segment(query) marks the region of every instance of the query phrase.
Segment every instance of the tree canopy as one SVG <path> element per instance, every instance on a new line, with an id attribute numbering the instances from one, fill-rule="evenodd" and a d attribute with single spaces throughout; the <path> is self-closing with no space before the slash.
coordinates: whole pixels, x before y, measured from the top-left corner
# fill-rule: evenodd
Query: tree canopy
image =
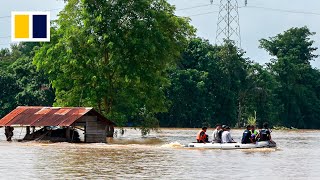
<path id="1" fill-rule="evenodd" d="M 188 47 L 184 50 L 181 61 L 175 68 L 170 71 L 171 86 L 168 88 L 167 97 L 171 105 L 168 112 L 159 115 L 161 125 L 165 126 L 182 127 L 198 127 L 204 124 L 213 126 L 217 123 L 221 123 L 242 126 L 246 123 L 250 117 L 256 116 L 256 124 L 260 125 L 264 122 L 268 122 L 273 125 L 300 128 L 315 128 L 319 127 L 320 119 L 319 112 L 320 108 L 319 99 L 320 74 L 319 70 L 314 68 L 310 65 L 310 61 L 318 57 L 315 53 L 314 41 L 310 39 L 313 34 L 306 26 L 301 28 L 292 28 L 277 36 L 260 40 L 261 48 L 267 50 L 273 58 L 264 66 L 255 63 L 244 57 L 244 53 L 232 44 L 232 42 L 227 42 L 222 46 L 213 46 L 207 41 L 198 38 L 190 41 Z"/>
<path id="2" fill-rule="evenodd" d="M 187 43 L 189 37 L 193 36 L 194 28 L 188 24 L 190 19 L 174 16 L 174 8 L 164 0 L 133 1 L 129 0 L 117 1 L 69 0 L 52 29 L 51 43 L 44 43 L 33 58 L 38 68 L 46 72 L 56 92 L 56 101 L 55 105 L 64 106 L 94 106 L 101 112 L 123 125 L 129 119 L 145 119 L 155 113 L 166 111 L 166 106 L 164 90 L 169 83 L 166 70 L 174 64 Z"/>
<path id="3" fill-rule="evenodd" d="M 236 124 L 238 119 L 237 114 L 242 94 L 246 87 L 247 68 L 249 67 L 250 63 L 247 59 L 243 57 L 243 52 L 238 49 L 231 41 L 222 46 L 213 46 L 207 41 L 198 38 L 190 41 L 189 45 L 183 54 L 182 59 L 176 68 L 171 71 L 171 85 L 167 93 L 168 100 L 171 100 L 171 108 L 168 113 L 162 114 L 161 118 L 164 125 L 197 127 L 203 124 L 209 124 L 213 125 L 217 122 L 231 124 Z"/>
<path id="4" fill-rule="evenodd" d="M 263 39 L 260 41 L 261 47 L 268 51 L 274 57 L 268 65 L 269 70 L 276 78 L 279 84 L 275 91 L 281 103 L 280 115 L 279 117 L 285 125 L 300 128 L 312 128 L 319 127 L 320 119 L 320 95 L 319 86 L 320 74 L 319 70 L 312 68 L 310 61 L 314 60 L 318 55 L 314 54 L 317 49 L 314 45 L 314 41 L 310 39 L 310 36 L 314 35 L 306 26 L 301 28 L 292 28 L 284 32 L 284 33 L 268 39 Z"/>
<path id="5" fill-rule="evenodd" d="M 8 49 L 4 49 L 5 54 L 0 53 L 0 64 L 3 64 L 3 66 L 0 70 L 0 82 L 1 86 L 0 95 L 0 117 L 5 115 L 15 108 L 20 105 L 39 106 L 52 106 L 55 98 L 54 92 L 51 86 L 48 78 L 43 71 L 37 71 L 35 66 L 31 63 L 34 56 L 34 47 L 38 47 L 39 43 L 21 43 L 21 44 L 12 46 L 11 51 Z"/>

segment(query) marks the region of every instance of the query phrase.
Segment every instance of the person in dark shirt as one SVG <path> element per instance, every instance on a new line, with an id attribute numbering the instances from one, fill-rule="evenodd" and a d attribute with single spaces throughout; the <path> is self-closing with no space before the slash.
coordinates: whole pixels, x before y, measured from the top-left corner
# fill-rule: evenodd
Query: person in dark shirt
<path id="1" fill-rule="evenodd" d="M 271 132 L 269 128 L 268 127 L 268 123 L 265 122 L 263 125 L 263 127 L 260 131 L 257 137 L 259 141 L 270 141 L 271 139 Z"/>
<path id="2" fill-rule="evenodd" d="M 251 133 L 250 129 L 251 131 L 251 126 L 249 125 L 247 125 L 246 129 L 243 133 L 243 134 L 241 142 L 242 144 L 246 144 L 253 143 L 253 141 L 251 137 Z"/>

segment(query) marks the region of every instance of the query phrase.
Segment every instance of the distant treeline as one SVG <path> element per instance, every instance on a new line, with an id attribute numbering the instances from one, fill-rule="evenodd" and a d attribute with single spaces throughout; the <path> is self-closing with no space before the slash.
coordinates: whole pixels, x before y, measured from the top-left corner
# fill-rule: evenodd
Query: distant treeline
<path id="1" fill-rule="evenodd" d="M 158 114 L 161 126 L 180 127 L 198 127 L 202 124 L 207 124 L 213 126 L 217 123 L 221 123 L 239 127 L 249 123 L 253 118 L 260 127 L 263 122 L 268 122 L 274 126 L 281 126 L 299 128 L 320 128 L 320 71 L 310 65 L 310 61 L 315 59 L 317 56 L 313 54 L 316 49 L 313 45 L 313 41 L 309 39 L 312 34 L 307 27 L 293 28 L 272 38 L 260 40 L 260 47 L 268 51 L 273 58 L 270 62 L 263 65 L 256 63 L 248 58 L 244 58 L 244 53 L 238 49 L 231 43 L 226 42 L 224 46 L 213 46 L 207 41 L 198 38 L 190 41 L 188 46 L 182 54 L 182 57 L 177 66 L 170 70 L 169 78 L 171 82 L 171 86 L 166 89 L 166 96 L 169 103 L 170 101 L 170 107 L 166 113 Z"/>
<path id="2" fill-rule="evenodd" d="M 272 125 L 301 128 L 320 128 L 320 71 L 310 65 L 310 61 L 316 59 L 314 43 L 310 38 L 313 34 L 307 27 L 290 29 L 271 38 L 260 40 L 260 47 L 266 50 L 273 57 L 268 64 L 261 65 L 246 57 L 244 51 L 236 47 L 232 41 L 227 41 L 221 46 L 212 45 L 206 40 L 195 37 L 195 30 L 190 24 L 188 18 L 174 16 L 175 8 L 165 1 L 118 1 L 111 3 L 107 1 L 92 3 L 88 1 L 69 0 L 64 10 L 60 12 L 58 20 L 52 22 L 51 43 L 22 43 L 0 50 L 0 118 L 19 105 L 56 106 L 91 106 L 114 121 L 120 126 L 132 125 L 141 127 L 144 133 L 155 127 L 199 127 L 203 125 L 214 126 L 217 122 L 233 126 L 242 126 L 250 122 L 268 122 Z"/>

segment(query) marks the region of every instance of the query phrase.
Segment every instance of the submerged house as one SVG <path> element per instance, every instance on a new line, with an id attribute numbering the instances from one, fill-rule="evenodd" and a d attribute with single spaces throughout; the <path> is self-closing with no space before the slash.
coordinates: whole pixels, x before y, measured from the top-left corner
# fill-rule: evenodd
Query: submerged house
<path id="1" fill-rule="evenodd" d="M 99 113 L 90 107 L 51 107 L 29 106 L 19 106 L 0 120 L 0 126 L 4 126 L 7 138 L 7 140 L 14 128 L 12 127 L 26 127 L 26 134 L 24 138 L 26 140 L 48 139 L 47 140 L 55 139 L 59 141 L 76 142 L 80 140 L 77 136 L 78 131 L 83 132 L 83 142 L 90 143 L 105 143 L 107 137 L 113 137 L 115 123 L 109 120 Z"/>

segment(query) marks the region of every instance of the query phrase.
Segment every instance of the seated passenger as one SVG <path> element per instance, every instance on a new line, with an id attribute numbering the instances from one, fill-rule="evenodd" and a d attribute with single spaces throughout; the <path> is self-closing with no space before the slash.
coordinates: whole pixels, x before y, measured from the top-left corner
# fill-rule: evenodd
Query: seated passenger
<path id="1" fill-rule="evenodd" d="M 200 143 L 204 143 L 208 142 L 208 137 L 206 133 L 207 127 L 202 127 L 202 130 L 199 131 L 197 135 L 197 142 Z"/>
<path id="2" fill-rule="evenodd" d="M 251 125 L 251 131 L 250 129 L 251 133 L 251 138 L 253 142 L 256 142 L 257 135 L 260 133 L 255 129 L 255 125 Z"/>
<path id="3" fill-rule="evenodd" d="M 251 131 L 251 126 L 249 125 L 247 125 L 246 129 L 243 133 L 242 139 L 241 142 L 242 144 L 246 144 L 253 143 L 252 136 L 251 138 L 251 133 L 250 129 Z"/>
<path id="4" fill-rule="evenodd" d="M 221 143 L 221 141 L 222 129 L 221 124 L 217 124 L 216 127 L 216 128 L 213 132 L 212 136 L 213 138 L 212 142 L 215 143 Z"/>
<path id="5" fill-rule="evenodd" d="M 265 122 L 263 125 L 263 127 L 260 131 L 257 137 L 259 141 L 270 141 L 271 139 L 271 132 L 269 128 L 268 127 L 268 123 Z"/>
<path id="6" fill-rule="evenodd" d="M 236 143 L 231 136 L 230 131 L 230 127 L 227 126 L 225 129 L 225 131 L 223 131 L 221 139 L 222 141 L 222 143 Z"/>

